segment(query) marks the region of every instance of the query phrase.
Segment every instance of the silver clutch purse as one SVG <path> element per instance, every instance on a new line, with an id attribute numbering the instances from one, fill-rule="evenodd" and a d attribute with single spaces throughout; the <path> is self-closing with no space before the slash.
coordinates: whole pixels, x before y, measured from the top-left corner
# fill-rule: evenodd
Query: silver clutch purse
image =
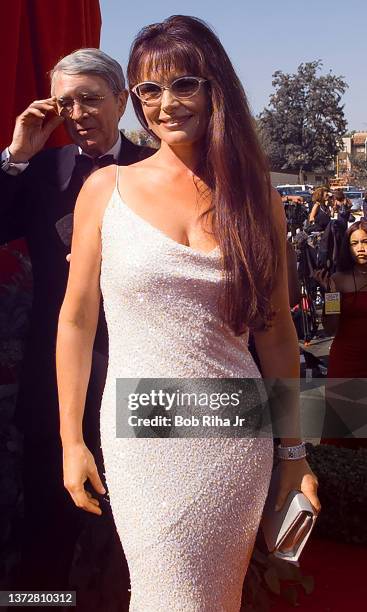
<path id="1" fill-rule="evenodd" d="M 277 557 L 287 561 L 297 563 L 301 553 L 309 537 L 315 523 L 317 515 L 310 502 L 304 494 L 295 490 L 290 492 L 281 510 L 275 512 L 276 499 L 279 488 L 279 464 L 275 468 L 272 475 L 268 496 L 265 504 L 261 524 L 262 530 L 267 547 L 270 553 Z"/>

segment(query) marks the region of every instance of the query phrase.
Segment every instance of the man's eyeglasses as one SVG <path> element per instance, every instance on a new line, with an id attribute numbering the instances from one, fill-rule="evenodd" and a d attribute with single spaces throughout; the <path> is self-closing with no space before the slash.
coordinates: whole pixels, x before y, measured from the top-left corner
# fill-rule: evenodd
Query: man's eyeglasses
<path id="1" fill-rule="evenodd" d="M 94 112 L 98 109 L 102 102 L 109 94 L 104 95 L 90 94 L 81 94 L 72 98 L 57 98 L 57 105 L 60 116 L 62 113 L 70 115 L 73 113 L 75 102 L 86 111 L 89 112 Z"/>
<path id="2" fill-rule="evenodd" d="M 184 76 L 176 79 L 168 86 L 152 81 L 145 81 L 138 84 L 132 88 L 132 92 L 144 103 L 152 105 L 159 104 L 161 100 L 164 90 L 169 90 L 174 97 L 180 100 L 189 99 L 198 93 L 202 84 L 208 81 L 207 79 L 191 76 Z"/>

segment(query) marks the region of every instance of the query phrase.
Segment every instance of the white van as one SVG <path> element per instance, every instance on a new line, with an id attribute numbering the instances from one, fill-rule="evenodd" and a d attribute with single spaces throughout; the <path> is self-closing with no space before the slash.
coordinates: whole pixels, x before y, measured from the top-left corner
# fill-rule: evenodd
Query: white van
<path id="1" fill-rule="evenodd" d="M 286 184 L 282 185 L 277 185 L 276 188 L 278 191 L 282 191 L 285 195 L 291 195 L 295 193 L 296 192 L 304 191 L 309 193 L 314 189 L 313 185 L 309 184 Z"/>

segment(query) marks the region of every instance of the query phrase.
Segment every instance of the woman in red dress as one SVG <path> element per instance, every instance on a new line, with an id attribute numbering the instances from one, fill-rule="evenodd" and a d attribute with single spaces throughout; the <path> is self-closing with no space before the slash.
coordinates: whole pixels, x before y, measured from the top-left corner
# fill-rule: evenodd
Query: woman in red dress
<path id="1" fill-rule="evenodd" d="M 317 273 L 317 280 L 328 291 L 340 293 L 341 303 L 340 314 L 324 315 L 323 320 L 324 330 L 331 335 L 335 335 L 330 351 L 328 371 L 328 379 L 342 378 L 346 379 L 367 378 L 367 229 L 367 221 L 361 220 L 352 224 L 346 232 L 340 252 L 337 272 L 329 278 L 324 274 Z M 330 407 L 337 407 L 339 414 L 341 399 L 334 401 L 332 390 L 333 385 L 330 379 L 326 392 L 326 399 Z M 344 439 L 340 445 L 345 446 L 366 446 L 367 440 L 362 438 L 348 441 Z M 344 408 L 349 410 L 350 403 L 354 398 L 345 397 Z M 328 429 L 325 424 L 324 432 L 328 436 Z M 354 383 L 349 389 L 355 388 Z M 344 395 L 348 392 L 344 388 Z"/>
<path id="2" fill-rule="evenodd" d="M 358 221 L 349 227 L 346 233 L 340 253 L 337 272 L 330 277 L 330 291 L 341 292 L 341 310 L 340 315 L 324 315 L 324 329 L 330 334 L 335 333 L 335 337 L 330 350 L 328 373 L 328 378 L 367 378 L 367 357 L 366 353 L 367 343 L 367 221 Z"/>

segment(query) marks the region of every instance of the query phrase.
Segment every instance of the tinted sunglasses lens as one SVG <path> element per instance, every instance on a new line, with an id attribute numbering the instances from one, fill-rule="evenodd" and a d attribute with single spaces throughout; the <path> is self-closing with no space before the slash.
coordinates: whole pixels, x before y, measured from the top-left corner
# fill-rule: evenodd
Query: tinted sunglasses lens
<path id="1" fill-rule="evenodd" d="M 143 83 L 137 87 L 137 93 L 140 98 L 145 101 L 156 100 L 160 98 L 162 92 L 161 88 L 157 85 L 153 83 Z"/>
<path id="2" fill-rule="evenodd" d="M 174 82 L 171 86 L 171 88 L 173 95 L 180 98 L 190 97 L 194 95 L 198 92 L 200 85 L 200 81 L 192 77 L 183 77 Z"/>

